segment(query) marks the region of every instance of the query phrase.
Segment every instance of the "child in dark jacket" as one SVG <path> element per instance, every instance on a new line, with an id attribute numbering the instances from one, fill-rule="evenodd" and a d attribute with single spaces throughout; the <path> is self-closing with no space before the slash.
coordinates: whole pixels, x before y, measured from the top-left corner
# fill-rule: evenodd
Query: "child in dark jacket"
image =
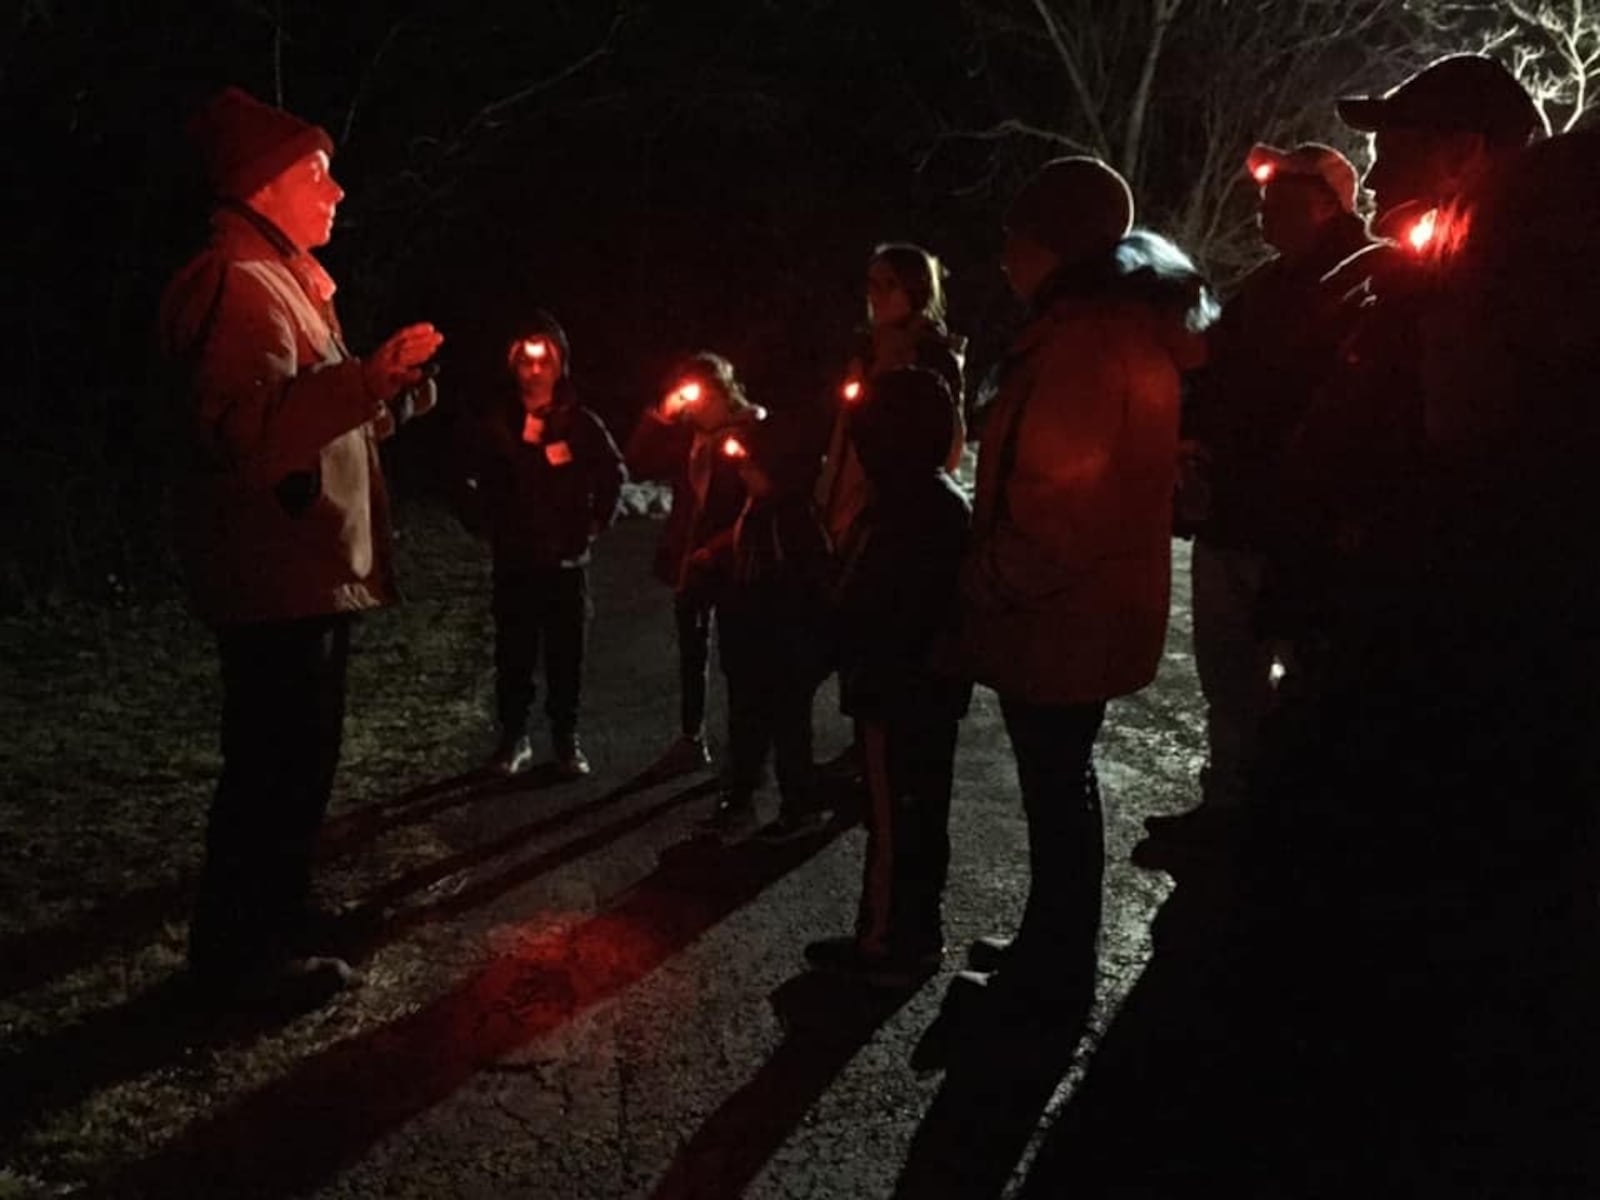
<path id="1" fill-rule="evenodd" d="M 967 707 L 972 685 L 938 672 L 931 661 L 955 617 L 958 572 L 971 518 L 969 505 L 944 468 L 958 416 L 946 383 L 931 370 L 904 368 L 886 373 L 868 384 L 850 414 L 850 433 L 873 494 L 842 551 L 841 575 L 835 590 L 842 709 L 857 720 L 868 791 L 868 845 L 855 934 L 811 943 L 805 950 L 811 964 L 895 987 L 914 982 L 937 967 L 943 952 L 941 901 L 949 860 L 948 821 L 958 724 Z"/>
<path id="2" fill-rule="evenodd" d="M 570 377 L 569 345 L 563 330 L 549 314 L 539 312 L 508 348 L 507 364 L 517 383 L 517 400 L 498 406 L 469 431 L 464 476 L 467 524 L 487 536 L 492 550 L 496 704 L 501 738 L 489 766 L 504 775 L 524 771 L 533 760 L 526 724 L 535 693 L 534 674 L 542 654 L 547 695 L 546 707 L 558 771 L 569 779 L 587 775 L 591 769 L 577 736 L 583 653 L 590 611 L 587 568 L 592 542 L 613 523 L 625 472 L 620 453 L 599 416 L 578 402 Z"/>
<path id="3" fill-rule="evenodd" d="M 715 613 L 713 579 L 695 553 L 731 531 L 748 497 L 737 461 L 718 451 L 727 438 L 765 418 L 765 410 L 747 400 L 730 363 L 720 355 L 702 351 L 676 366 L 660 404 L 646 408 L 629 439 L 625 457 L 632 477 L 671 483 L 671 504 L 653 565 L 655 577 L 673 589 L 680 683 L 680 735 L 654 764 L 652 774 L 662 779 L 705 769 L 712 761 L 705 734 L 711 644 Z"/>
<path id="4" fill-rule="evenodd" d="M 697 554 L 701 564 L 716 581 L 720 658 L 728 689 L 729 757 L 727 784 L 708 823 L 719 830 L 735 829 L 753 815 L 754 799 L 769 751 L 773 753 L 780 796 L 779 818 L 760 835 L 766 840 L 781 841 L 809 834 L 825 824 L 827 814 L 815 803 L 812 710 L 815 693 L 826 671 L 826 586 L 831 567 L 830 547 L 810 494 L 816 464 L 796 448 L 807 444 L 778 417 L 724 438 L 717 451 L 737 464 L 749 496 L 734 527 Z"/>

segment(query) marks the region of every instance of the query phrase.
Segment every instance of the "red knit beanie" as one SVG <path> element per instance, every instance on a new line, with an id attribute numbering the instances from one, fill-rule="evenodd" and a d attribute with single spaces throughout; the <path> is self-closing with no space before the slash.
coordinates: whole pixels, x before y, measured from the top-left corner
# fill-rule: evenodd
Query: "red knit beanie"
<path id="1" fill-rule="evenodd" d="M 212 97 L 190 120 L 186 131 L 203 156 L 210 184 L 218 197 L 243 200 L 301 158 L 319 149 L 332 156 L 334 144 L 325 130 L 279 108 L 261 102 L 238 87 L 229 87 Z"/>

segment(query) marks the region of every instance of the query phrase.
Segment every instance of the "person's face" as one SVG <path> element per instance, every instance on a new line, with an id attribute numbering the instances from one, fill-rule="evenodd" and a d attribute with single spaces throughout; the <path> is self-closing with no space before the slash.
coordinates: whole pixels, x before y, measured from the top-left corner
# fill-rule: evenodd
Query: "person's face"
<path id="1" fill-rule="evenodd" d="M 1434 207 L 1441 201 L 1459 192 L 1488 157 L 1482 136 L 1474 133 L 1443 133 L 1417 128 L 1394 128 L 1377 131 L 1373 141 L 1374 159 L 1363 182 L 1375 195 L 1374 225 L 1381 228 L 1388 218 L 1403 210 Z"/>
<path id="2" fill-rule="evenodd" d="M 693 402 L 684 405 L 681 410 L 683 417 L 698 431 L 708 433 L 723 427 L 729 422 L 731 406 L 727 392 L 720 381 L 712 377 L 697 379 L 700 391 Z"/>
<path id="3" fill-rule="evenodd" d="M 1014 293 L 1025 303 L 1031 302 L 1041 285 L 1060 264 L 1059 256 L 1026 235 L 1007 230 L 1002 255 L 1002 269 Z"/>
<path id="4" fill-rule="evenodd" d="M 315 150 L 286 168 L 249 198 L 248 204 L 274 223 L 298 248 L 305 250 L 327 245 L 331 237 L 337 206 L 346 194 L 331 174 L 329 157 L 323 150 Z"/>
<path id="5" fill-rule="evenodd" d="M 1258 215 L 1262 239 L 1284 256 L 1292 258 L 1310 249 L 1315 243 L 1323 228 L 1341 210 L 1338 202 L 1320 178 L 1301 175 L 1279 173 L 1262 186 Z"/>
<path id="6" fill-rule="evenodd" d="M 555 382 L 561 375 L 562 365 L 559 349 L 549 338 L 533 336 L 518 343 L 513 353 L 513 368 L 525 408 L 532 410 L 544 407 L 550 402 Z"/>
<path id="7" fill-rule="evenodd" d="M 866 296 L 869 319 L 874 326 L 892 325 L 908 319 L 912 314 L 911 300 L 900 279 L 887 262 L 876 260 L 869 265 L 866 282 Z"/>

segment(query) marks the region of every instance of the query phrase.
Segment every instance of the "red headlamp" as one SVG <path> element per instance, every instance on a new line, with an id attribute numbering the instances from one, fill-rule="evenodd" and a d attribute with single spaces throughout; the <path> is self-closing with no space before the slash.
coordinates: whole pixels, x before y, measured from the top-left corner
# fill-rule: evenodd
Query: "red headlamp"
<path id="1" fill-rule="evenodd" d="M 664 406 L 668 414 L 674 414 L 696 403 L 702 398 L 703 389 L 701 384 L 693 380 L 688 380 L 681 383 L 666 396 Z"/>
<path id="2" fill-rule="evenodd" d="M 545 359 L 549 354 L 549 344 L 544 338 L 531 338 L 524 340 L 521 344 L 520 351 L 523 357 L 529 360 L 538 361 Z"/>
<path id="3" fill-rule="evenodd" d="M 724 439 L 720 448 L 722 455 L 731 460 L 743 460 L 749 457 L 748 450 L 737 437 L 730 435 Z"/>
<path id="4" fill-rule="evenodd" d="M 850 379 L 843 384 L 840 390 L 841 397 L 847 403 L 853 403 L 861 397 L 863 390 L 862 382 L 857 379 Z"/>
<path id="5" fill-rule="evenodd" d="M 1430 209 L 1417 218 L 1403 233 L 1403 242 L 1414 251 L 1420 253 L 1428 249 L 1438 236 L 1438 209 Z"/>

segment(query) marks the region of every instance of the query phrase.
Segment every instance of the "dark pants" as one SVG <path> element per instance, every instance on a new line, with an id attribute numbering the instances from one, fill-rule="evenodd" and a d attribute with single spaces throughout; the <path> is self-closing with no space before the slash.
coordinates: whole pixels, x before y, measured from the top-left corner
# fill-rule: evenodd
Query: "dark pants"
<path id="1" fill-rule="evenodd" d="M 709 684 L 709 661 L 715 608 L 708 599 L 680 591 L 674 598 L 674 610 L 679 669 L 681 729 L 686 736 L 703 737 Z"/>
<path id="2" fill-rule="evenodd" d="M 923 715 L 857 723 L 857 736 L 864 753 L 869 802 L 866 821 L 868 837 L 856 939 L 868 953 L 917 956 L 943 946 L 941 903 L 950 857 L 948 830 L 958 721 L 952 717 Z"/>
<path id="3" fill-rule="evenodd" d="M 209 815 L 205 861 L 190 936 L 189 959 L 196 970 L 215 977 L 234 975 L 287 955 L 307 913 L 314 842 L 329 801 L 341 745 L 351 618 L 343 615 L 223 629 L 218 635 L 223 688 L 222 737 L 223 769 Z"/>
<path id="4" fill-rule="evenodd" d="M 727 682 L 729 760 L 728 786 L 736 793 L 751 794 L 759 788 L 769 751 L 773 754 L 783 813 L 794 814 L 808 810 L 813 802 L 813 699 L 821 678 L 818 659 L 808 631 L 797 622 L 787 622 L 756 613 L 732 611 L 725 607 L 718 611 L 721 663 Z"/>
<path id="5" fill-rule="evenodd" d="M 1203 538 L 1194 539 L 1191 564 L 1194 661 L 1206 707 L 1207 761 L 1201 776 L 1203 800 L 1208 804 L 1234 808 L 1244 803 L 1258 757 L 1264 720 L 1274 701 L 1271 648 L 1254 630 L 1264 571 L 1262 555 L 1251 551 L 1214 545 Z"/>
<path id="6" fill-rule="evenodd" d="M 1104 866 L 1104 841 L 1099 790 L 1091 752 L 1105 713 L 1105 703 L 1040 705 L 1001 695 L 1002 714 L 1013 746 L 1029 833 L 1030 888 L 1013 955 L 1003 970 L 1027 997 L 1069 994 L 1075 999 L 1094 994 Z"/>
<path id="7" fill-rule="evenodd" d="M 535 698 L 535 675 L 542 653 L 547 694 L 545 707 L 553 738 L 559 743 L 576 735 L 585 640 L 590 609 L 587 573 L 584 567 L 557 567 L 495 575 L 493 603 L 496 636 L 495 655 L 497 714 L 503 737 L 508 740 L 526 733 L 529 712 Z"/>

